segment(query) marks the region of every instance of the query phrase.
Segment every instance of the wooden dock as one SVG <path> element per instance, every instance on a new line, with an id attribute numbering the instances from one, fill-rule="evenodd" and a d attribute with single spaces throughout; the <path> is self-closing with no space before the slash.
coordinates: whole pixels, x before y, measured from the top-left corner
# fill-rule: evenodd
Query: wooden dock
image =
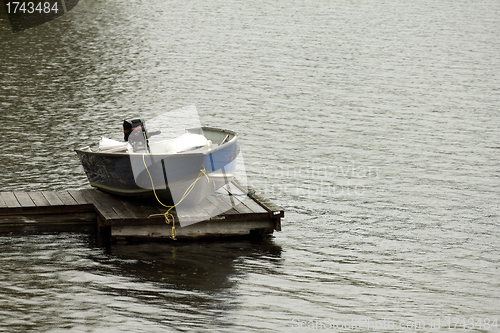
<path id="1" fill-rule="evenodd" d="M 29 192 L 0 192 L 0 232 L 26 227 L 35 227 L 40 230 L 54 226 L 70 229 L 78 225 L 96 226 L 99 230 L 109 232 L 111 240 L 151 240 L 170 239 L 172 224 L 166 224 L 163 214 L 167 209 L 159 204 L 155 199 L 142 200 L 113 196 L 95 189 Z M 179 216 L 174 209 L 173 213 L 177 239 L 194 239 L 218 237 L 251 236 L 249 235 L 265 236 L 281 230 L 281 219 L 285 216 L 282 208 L 248 190 L 237 183 L 233 182 L 188 211 Z M 180 228 L 179 218 L 183 221 L 201 221 Z"/>

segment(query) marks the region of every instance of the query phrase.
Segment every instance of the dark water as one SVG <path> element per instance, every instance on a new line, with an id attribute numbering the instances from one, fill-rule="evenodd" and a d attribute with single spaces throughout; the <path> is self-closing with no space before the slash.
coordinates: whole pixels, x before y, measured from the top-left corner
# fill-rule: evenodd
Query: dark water
<path id="1" fill-rule="evenodd" d="M 237 242 L 186 244 L 146 244 L 102 246 L 88 232 L 4 234 L 0 236 L 0 331 L 148 332 L 169 331 L 336 331 L 335 324 L 352 325 L 340 331 L 496 331 L 500 314 L 500 132 L 500 1 L 256 1 L 252 2 L 180 1 L 84 1 L 61 19 L 13 35 L 3 12 L 0 16 L 0 120 L 1 168 L 0 187 L 1 191 L 82 188 L 89 185 L 72 149 L 98 140 L 101 135 L 120 139 L 122 119 L 139 115 L 147 119 L 169 110 L 195 103 L 202 123 L 239 131 L 249 183 L 286 209 L 283 231 L 264 243 Z"/>

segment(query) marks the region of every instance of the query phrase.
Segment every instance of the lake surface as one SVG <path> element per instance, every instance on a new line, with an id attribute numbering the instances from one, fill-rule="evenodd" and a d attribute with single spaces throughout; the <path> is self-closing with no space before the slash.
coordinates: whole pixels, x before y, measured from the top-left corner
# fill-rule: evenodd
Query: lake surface
<path id="1" fill-rule="evenodd" d="M 498 331 L 500 305 L 500 1 L 250 1 L 105 1 L 85 0 L 62 18 L 12 35 L 3 7 L 0 12 L 0 191 L 89 188 L 88 182 L 73 149 L 99 141 L 100 135 L 121 139 L 123 119 L 138 116 L 148 119 L 185 105 L 196 105 L 202 124 L 232 129 L 239 133 L 249 184 L 286 209 L 282 232 L 261 243 L 246 242 L 100 245 L 95 235 L 87 231 L 0 233 L 0 332 L 149 332 L 204 331 L 235 332 L 344 331 Z"/>

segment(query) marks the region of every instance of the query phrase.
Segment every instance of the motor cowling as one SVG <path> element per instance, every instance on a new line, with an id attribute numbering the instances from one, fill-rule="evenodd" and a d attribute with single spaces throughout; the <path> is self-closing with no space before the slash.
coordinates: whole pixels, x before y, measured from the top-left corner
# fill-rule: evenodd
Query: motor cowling
<path id="1" fill-rule="evenodd" d="M 143 119 L 138 118 L 132 119 L 124 120 L 123 124 L 124 136 L 124 140 L 129 142 L 132 146 L 134 152 L 142 150 L 149 151 L 149 147 L 148 140 L 150 136 L 161 134 L 161 131 L 152 132 L 148 132 L 146 128 L 146 123 Z"/>
<path id="2" fill-rule="evenodd" d="M 127 119 L 129 120 L 124 120 L 123 124 L 124 136 L 124 140 L 129 142 L 132 146 L 134 152 L 141 150 L 146 150 L 148 145 L 146 137 L 146 127 L 144 119 Z"/>

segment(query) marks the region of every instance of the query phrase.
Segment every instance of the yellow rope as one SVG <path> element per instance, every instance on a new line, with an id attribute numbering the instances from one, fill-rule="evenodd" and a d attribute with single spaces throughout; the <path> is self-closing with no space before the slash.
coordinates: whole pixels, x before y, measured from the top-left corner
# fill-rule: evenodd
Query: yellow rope
<path id="1" fill-rule="evenodd" d="M 164 216 L 166 224 L 170 224 L 170 216 L 172 220 L 172 234 L 171 238 L 176 241 L 176 233 L 174 217 L 170 212 L 176 205 L 170 206 L 166 205 L 160 201 L 156 193 L 153 180 L 145 161 L 145 157 L 146 153 L 142 155 L 144 165 L 151 181 L 152 187 L 155 197 L 160 204 L 169 209 L 165 213 L 161 214 L 153 214 L 148 217 L 150 218 L 156 216 Z M 188 187 L 183 195 L 177 204 L 179 204 L 187 197 L 194 187 L 197 181 L 204 176 L 207 178 L 207 182 L 209 182 L 209 178 L 207 174 L 205 169 L 200 169 L 200 173 L 190 186 Z"/>

